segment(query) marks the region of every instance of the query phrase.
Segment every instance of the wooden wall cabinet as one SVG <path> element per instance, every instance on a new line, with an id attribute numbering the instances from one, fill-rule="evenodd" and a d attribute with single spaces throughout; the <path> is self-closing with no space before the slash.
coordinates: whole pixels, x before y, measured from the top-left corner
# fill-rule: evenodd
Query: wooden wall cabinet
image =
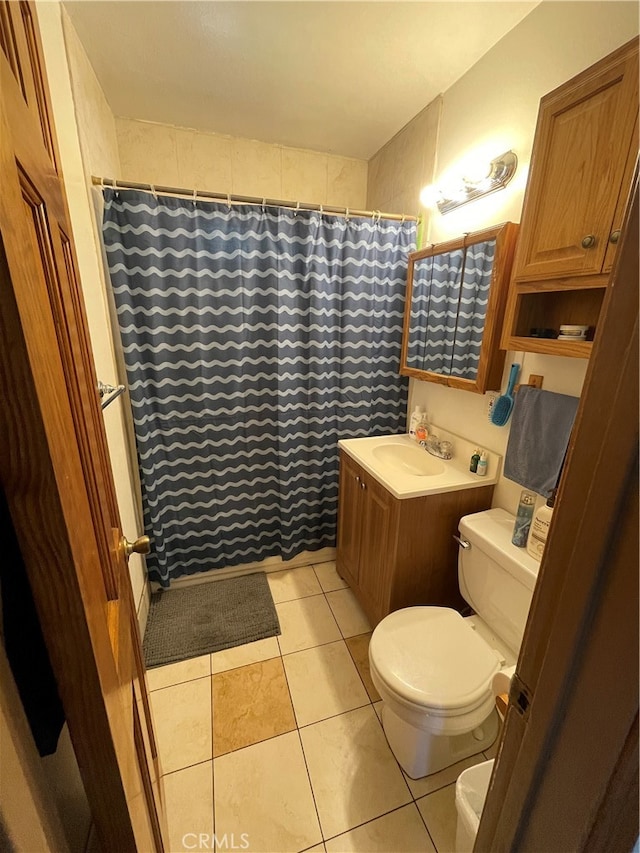
<path id="1" fill-rule="evenodd" d="M 457 570 L 458 547 L 453 538 L 461 516 L 490 508 L 494 486 L 490 485 L 403 500 L 397 499 L 345 452 L 340 451 L 340 469 L 337 568 L 339 574 L 351 587 L 374 626 L 390 612 L 404 607 L 423 604 L 462 607 L 464 602 L 459 593 Z"/>
<path id="2" fill-rule="evenodd" d="M 577 357 L 589 357 L 592 341 L 579 342 L 532 337 L 531 329 L 552 329 L 558 332 L 561 324 L 580 324 L 596 329 L 618 239 L 638 153 L 638 41 L 633 40 L 546 96 L 541 101 L 502 342 L 503 348 Z"/>

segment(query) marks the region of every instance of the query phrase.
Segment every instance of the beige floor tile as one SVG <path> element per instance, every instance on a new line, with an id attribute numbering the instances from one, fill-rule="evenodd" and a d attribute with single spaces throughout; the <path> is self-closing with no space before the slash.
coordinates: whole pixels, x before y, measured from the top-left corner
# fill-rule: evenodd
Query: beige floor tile
<path id="1" fill-rule="evenodd" d="M 370 671 L 368 650 L 371 633 L 367 633 L 349 637 L 345 641 L 369 696 L 372 702 L 379 701 L 381 697 L 375 687 L 371 678 Z"/>
<path id="2" fill-rule="evenodd" d="M 371 706 L 367 706 L 301 729 L 300 734 L 325 839 L 343 833 L 410 801 L 410 793 Z"/>
<path id="3" fill-rule="evenodd" d="M 215 803 L 215 825 L 217 838 L 233 833 L 239 844 L 243 832 L 248 836 L 249 853 L 292 853 L 306 849 L 321 842 L 322 838 L 298 734 L 292 732 L 214 759 L 214 768 L 216 792 Z"/>
<path id="4" fill-rule="evenodd" d="M 218 756 L 296 729 L 295 719 L 281 657 L 215 674 L 212 679 L 213 687 L 213 755 Z"/>
<path id="5" fill-rule="evenodd" d="M 344 638 L 371 632 L 371 626 L 368 619 L 354 595 L 350 589 L 343 589 L 327 593 L 326 597 Z"/>
<path id="6" fill-rule="evenodd" d="M 328 592 L 348 587 L 348 585 L 337 573 L 335 561 L 322 563 L 313 565 L 314 569 L 323 591 Z"/>
<path id="7" fill-rule="evenodd" d="M 457 819 L 457 813 L 455 803 L 455 783 L 418 800 L 417 804 L 425 821 L 430 835 L 439 853 L 455 853 L 455 842 Z"/>
<path id="8" fill-rule="evenodd" d="M 383 701 L 381 700 L 379 701 L 374 703 L 373 706 L 380 723 L 382 723 L 382 709 Z"/>
<path id="9" fill-rule="evenodd" d="M 276 605 L 282 633 L 278 638 L 282 655 L 331 642 L 341 639 L 341 633 L 323 594 L 294 601 L 286 602 Z"/>
<path id="10" fill-rule="evenodd" d="M 309 848 L 302 853 L 326 853 L 326 849 L 325 844 L 321 843 L 311 848 Z"/>
<path id="11" fill-rule="evenodd" d="M 202 835 L 211 838 L 213 834 L 213 799 L 212 762 L 211 760 L 174 772 L 163 777 L 168 828 L 170 853 L 180 853 L 193 849 L 194 839 L 198 839 Z"/>
<path id="12" fill-rule="evenodd" d="M 486 760 L 482 752 L 478 754 L 462 760 L 448 767 L 437 773 L 415 780 L 412 779 L 405 774 L 406 780 L 415 799 L 417 799 L 455 782 L 462 771 Z"/>
<path id="13" fill-rule="evenodd" d="M 436 852 L 415 804 L 410 804 L 326 842 L 327 853 L 399 853 L 436 853 Z"/>
<path id="14" fill-rule="evenodd" d="M 188 681 L 208 676 L 210 672 L 210 654 L 147 670 L 147 681 L 150 692 L 152 691 Z"/>
<path id="15" fill-rule="evenodd" d="M 310 596 L 320 594 L 322 590 L 312 566 L 307 566 L 278 572 L 267 573 L 267 579 L 274 602 L 279 603 L 299 599 Z"/>
<path id="16" fill-rule="evenodd" d="M 283 659 L 298 726 L 304 726 L 367 704 L 369 700 L 344 641 L 340 641 L 287 655 Z"/>
<path id="17" fill-rule="evenodd" d="M 211 677 L 206 677 L 157 690 L 150 694 L 162 772 L 166 774 L 212 758 Z"/>
<path id="18" fill-rule="evenodd" d="M 214 674 L 239 667 L 278 657 L 280 652 L 276 636 L 216 652 L 211 654 L 211 672 Z"/>

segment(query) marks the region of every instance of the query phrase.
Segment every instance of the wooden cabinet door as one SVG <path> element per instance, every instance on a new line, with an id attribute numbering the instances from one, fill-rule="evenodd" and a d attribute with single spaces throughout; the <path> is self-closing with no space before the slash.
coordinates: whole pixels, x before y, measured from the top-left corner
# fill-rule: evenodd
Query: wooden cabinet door
<path id="1" fill-rule="evenodd" d="M 600 274 L 604 263 L 638 109 L 638 48 L 635 39 L 542 99 L 534 143 L 531 171 L 525 201 L 514 277 L 523 280 L 550 279 L 579 275 Z"/>
<path id="2" fill-rule="evenodd" d="M 0 2 L 0 395 L 0 480 L 12 517 L 93 818 L 103 850 L 152 852 L 164 850 L 161 812 L 156 799 L 159 771 L 133 596 L 121 544 L 122 535 L 80 285 L 76 271 L 76 257 L 58 155 L 35 11 L 29 2 Z"/>
<path id="3" fill-rule="evenodd" d="M 359 586 L 374 612 L 381 615 L 386 615 L 390 588 L 394 571 L 394 550 L 391 538 L 392 519 L 394 499 L 384 488 L 371 477 L 366 476 L 363 480 L 362 523 L 360 551 Z"/>
<path id="4" fill-rule="evenodd" d="M 625 171 L 611 228 L 602 272 L 609 274 L 612 269 L 620 238 L 625 214 L 629 201 L 634 173 L 638 159 L 638 116 L 636 116 L 629 152 L 627 158 Z"/>
<path id="5" fill-rule="evenodd" d="M 337 561 L 339 570 L 348 574 L 350 579 L 358 584 L 362 517 L 361 513 L 363 473 L 359 466 L 343 451 L 340 456 L 338 536 L 337 534 Z"/>

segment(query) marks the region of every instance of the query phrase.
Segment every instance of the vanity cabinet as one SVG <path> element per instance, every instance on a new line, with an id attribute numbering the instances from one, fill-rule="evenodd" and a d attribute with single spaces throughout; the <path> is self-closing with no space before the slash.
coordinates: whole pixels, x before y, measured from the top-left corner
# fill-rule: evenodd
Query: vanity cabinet
<path id="1" fill-rule="evenodd" d="M 510 292 L 502 348 L 588 358 L 592 347 L 591 341 L 569 341 L 530 336 L 533 329 L 559 330 L 561 324 L 597 326 L 609 274 L 612 267 L 638 151 L 638 45 L 635 39 L 549 94 L 541 100 Z"/>
<path id="2" fill-rule="evenodd" d="M 398 499 L 341 449 L 340 465 L 337 564 L 338 573 L 350 586 L 374 626 L 391 611 L 414 605 L 439 605 L 460 608 L 465 604 L 459 593 L 457 570 L 458 546 L 453 538 L 461 516 L 490 508 L 494 485 L 488 485 L 414 498 Z"/>

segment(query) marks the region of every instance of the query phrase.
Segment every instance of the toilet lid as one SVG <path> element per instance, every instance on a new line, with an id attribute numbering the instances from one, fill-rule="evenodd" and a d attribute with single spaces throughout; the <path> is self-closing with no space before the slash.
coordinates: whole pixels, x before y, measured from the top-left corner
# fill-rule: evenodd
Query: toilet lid
<path id="1" fill-rule="evenodd" d="M 384 618 L 374 631 L 370 643 L 370 655 L 377 672 L 390 689 L 401 697 L 416 704 L 442 710 L 468 707 L 475 704 L 486 696 L 493 676 L 500 668 L 500 661 L 497 654 L 455 610 L 443 607 L 412 607 L 397 611 Z"/>

